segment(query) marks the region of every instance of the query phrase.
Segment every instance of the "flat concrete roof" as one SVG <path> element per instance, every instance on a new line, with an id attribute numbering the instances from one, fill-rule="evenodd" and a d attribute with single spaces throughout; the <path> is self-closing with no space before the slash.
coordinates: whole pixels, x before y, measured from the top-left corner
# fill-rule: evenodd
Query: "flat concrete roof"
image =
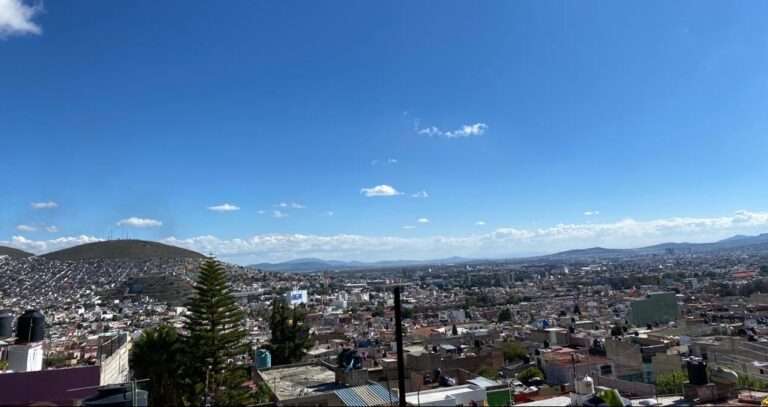
<path id="1" fill-rule="evenodd" d="M 279 367 L 263 370 L 259 370 L 259 373 L 275 395 L 280 400 L 286 400 L 300 397 L 304 397 L 336 390 L 343 387 L 336 384 L 334 371 L 324 366 L 311 364 L 307 365 L 283 367 Z"/>
<path id="2" fill-rule="evenodd" d="M 406 402 L 413 405 L 417 405 L 420 403 L 426 404 L 446 400 L 448 396 L 477 391 L 471 385 L 463 385 L 459 386 L 432 389 L 419 392 L 414 392 L 406 394 Z"/>

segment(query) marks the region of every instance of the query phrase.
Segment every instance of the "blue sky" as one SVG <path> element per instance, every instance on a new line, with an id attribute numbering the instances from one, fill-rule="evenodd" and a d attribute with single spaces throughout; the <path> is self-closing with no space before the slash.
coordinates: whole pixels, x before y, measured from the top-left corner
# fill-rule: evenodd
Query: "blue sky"
<path id="1" fill-rule="evenodd" d="M 0 0 L 0 243 L 42 252 L 86 241 L 122 236 L 158 240 L 216 254 L 239 263 L 311 256 L 340 259 L 434 258 L 447 256 L 502 257 L 590 246 L 627 247 L 669 240 L 707 241 L 735 234 L 768 231 L 767 147 L 768 141 L 768 27 L 764 23 L 768 5 L 763 2 L 515 2 L 302 2 L 233 1 L 224 5 L 191 1 L 136 2 Z"/>

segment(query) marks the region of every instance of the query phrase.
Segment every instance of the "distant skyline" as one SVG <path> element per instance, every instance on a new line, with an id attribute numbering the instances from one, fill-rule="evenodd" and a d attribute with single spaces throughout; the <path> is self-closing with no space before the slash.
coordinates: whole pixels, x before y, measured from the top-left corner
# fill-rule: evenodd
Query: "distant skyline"
<path id="1" fill-rule="evenodd" d="M 363 261 L 465 257 L 511 257 L 590 247 L 630 248 L 670 241 L 708 242 L 740 234 L 768 233 L 768 164 L 768 28 L 763 22 L 768 6 L 765 2 L 714 3 L 697 1 L 628 3 L 592 2 L 413 2 L 387 3 L 233 1 L 225 6 L 203 2 L 0 1 L 0 61 L 0 119 L 0 244 L 38 253 L 109 238 L 147 239 L 178 245 L 241 264 L 307 257 Z"/>

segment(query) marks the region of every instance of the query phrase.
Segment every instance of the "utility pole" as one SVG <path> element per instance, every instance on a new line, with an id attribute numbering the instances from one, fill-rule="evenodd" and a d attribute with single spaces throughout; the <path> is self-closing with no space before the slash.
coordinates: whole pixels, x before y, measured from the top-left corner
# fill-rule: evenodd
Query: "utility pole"
<path id="1" fill-rule="evenodd" d="M 398 378 L 399 402 L 399 407 L 406 407 L 405 376 L 403 341 L 402 323 L 401 294 L 401 286 L 397 285 L 394 290 L 395 331 L 397 356 Z"/>

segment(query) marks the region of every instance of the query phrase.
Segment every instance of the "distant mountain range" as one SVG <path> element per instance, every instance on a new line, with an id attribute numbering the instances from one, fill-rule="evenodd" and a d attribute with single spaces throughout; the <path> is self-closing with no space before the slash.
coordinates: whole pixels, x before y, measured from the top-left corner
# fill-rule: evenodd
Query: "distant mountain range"
<path id="1" fill-rule="evenodd" d="M 418 261 L 420 260 L 399 260 L 370 262 L 327 260 L 315 258 L 305 258 L 275 263 L 261 263 L 250 265 L 250 267 L 259 269 L 263 271 L 284 272 L 304 272 L 334 270 L 345 270 L 366 269 L 385 268 L 427 265 L 463 264 L 476 261 L 478 260 L 460 257 L 452 257 L 450 258 Z"/>
<path id="2" fill-rule="evenodd" d="M 742 250 L 751 249 L 768 251 L 768 232 L 755 236 L 738 235 L 711 243 L 665 243 L 633 249 L 611 249 L 599 247 L 566 251 L 539 257 L 541 259 L 567 259 L 612 258 L 652 255 L 675 254 L 695 254 L 712 253 L 722 251 Z"/>
<path id="3" fill-rule="evenodd" d="M 741 250 L 763 251 L 768 253 L 768 232 L 755 236 L 738 235 L 712 243 L 667 243 L 632 249 L 614 249 L 598 247 L 565 251 L 543 256 L 509 259 L 516 261 L 552 261 L 606 259 L 655 255 L 678 254 L 699 254 Z M 52 260 L 67 260 L 74 261 L 90 259 L 129 259 L 138 260 L 154 258 L 188 258 L 199 259 L 207 257 L 202 254 L 182 248 L 151 241 L 133 240 L 111 240 L 85 244 L 41 255 L 41 257 Z M 428 265 L 469 264 L 493 261 L 506 261 L 502 259 L 473 259 L 461 257 L 427 260 L 398 260 L 371 262 L 326 260 L 315 258 L 305 258 L 277 263 L 261 263 L 248 266 L 265 271 L 290 272 L 304 272 L 315 271 L 369 269 Z M 14 258 L 22 258 L 34 255 L 14 248 L 0 246 L 0 256 L 8 256 Z"/>

